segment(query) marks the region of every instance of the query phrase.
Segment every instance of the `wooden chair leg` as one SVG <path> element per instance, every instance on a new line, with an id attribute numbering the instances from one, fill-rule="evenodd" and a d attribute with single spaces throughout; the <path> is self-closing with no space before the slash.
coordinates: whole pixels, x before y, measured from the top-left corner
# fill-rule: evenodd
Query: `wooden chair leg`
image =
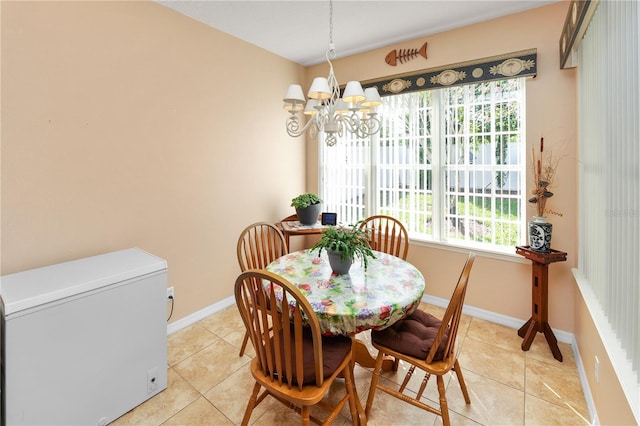
<path id="1" fill-rule="evenodd" d="M 239 354 L 240 358 L 244 354 L 248 341 L 249 335 L 247 331 L 246 330 L 244 336 L 243 340 Z"/>
<path id="2" fill-rule="evenodd" d="M 344 374 L 345 384 L 346 390 L 349 394 L 349 402 L 350 410 L 352 418 L 353 425 L 356 426 L 360 423 L 359 418 L 356 400 L 356 396 L 354 375 L 353 370 L 354 366 L 353 361 L 350 361 L 348 365 L 343 374 Z"/>
<path id="3" fill-rule="evenodd" d="M 454 366 L 454 370 L 455 372 L 463 394 L 466 404 L 470 404 L 471 403 L 467 388 L 462 373 L 458 360 L 456 359 Z"/>
<path id="4" fill-rule="evenodd" d="M 450 420 L 448 406 L 446 398 L 446 392 L 444 384 L 443 375 L 437 375 L 437 385 L 439 393 L 440 403 L 440 409 L 443 421 L 443 426 L 450 426 Z"/>
<path id="5" fill-rule="evenodd" d="M 306 406 L 302 406 L 301 414 L 302 418 L 302 425 L 304 426 L 308 426 L 310 423 L 310 407 L 305 405 Z"/>
<path id="6" fill-rule="evenodd" d="M 241 424 L 244 426 L 248 425 L 250 420 L 251 414 L 257 403 L 257 398 L 260 388 L 260 384 L 256 382 L 253 389 L 252 393 L 245 411 L 245 413 Z"/>
<path id="7" fill-rule="evenodd" d="M 376 391 L 382 365 L 385 354 L 381 350 L 377 356 L 370 387 L 367 399 L 365 410 L 365 417 L 369 417 L 370 413 L 373 403 L 374 396 Z"/>

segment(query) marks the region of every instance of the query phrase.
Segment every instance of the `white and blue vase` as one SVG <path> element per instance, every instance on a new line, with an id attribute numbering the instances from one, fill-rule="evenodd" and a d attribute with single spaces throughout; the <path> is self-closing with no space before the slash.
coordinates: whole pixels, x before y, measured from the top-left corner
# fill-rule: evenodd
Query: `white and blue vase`
<path id="1" fill-rule="evenodd" d="M 528 222 L 529 236 L 529 245 L 531 249 L 540 252 L 547 253 L 551 252 L 552 224 L 546 221 L 546 217 L 542 216 L 534 216 L 532 221 Z"/>

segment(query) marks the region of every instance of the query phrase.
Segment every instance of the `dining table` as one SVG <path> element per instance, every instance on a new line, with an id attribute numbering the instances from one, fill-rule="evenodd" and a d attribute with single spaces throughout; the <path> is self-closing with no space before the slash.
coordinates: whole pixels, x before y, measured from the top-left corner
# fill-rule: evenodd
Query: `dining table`
<path id="1" fill-rule="evenodd" d="M 425 289 L 425 280 L 420 271 L 410 263 L 398 257 L 373 250 L 374 258 L 368 258 L 366 269 L 362 259 L 356 258 L 347 274 L 337 275 L 331 269 L 326 250 L 306 249 L 286 254 L 267 265 L 266 269 L 285 278 L 297 287 L 308 300 L 318 319 L 321 329 L 325 335 L 347 335 L 354 338 L 354 353 L 355 361 L 362 366 L 372 368 L 376 360 L 369 352 L 365 343 L 357 338 L 357 334 L 367 330 L 381 330 L 410 315 L 419 305 Z M 388 370 L 393 369 L 393 359 L 385 359 L 383 369 Z"/>

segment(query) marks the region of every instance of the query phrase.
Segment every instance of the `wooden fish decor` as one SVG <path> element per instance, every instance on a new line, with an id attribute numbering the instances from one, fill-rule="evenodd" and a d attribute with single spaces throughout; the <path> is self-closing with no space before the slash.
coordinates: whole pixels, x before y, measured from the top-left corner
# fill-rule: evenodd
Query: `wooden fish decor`
<path id="1" fill-rule="evenodd" d="M 392 66 L 396 66 L 398 61 L 402 64 L 417 57 L 417 56 L 421 56 L 427 59 L 427 55 L 426 51 L 427 47 L 427 43 L 426 41 L 420 49 L 395 49 L 388 53 L 385 59 L 386 63 Z"/>

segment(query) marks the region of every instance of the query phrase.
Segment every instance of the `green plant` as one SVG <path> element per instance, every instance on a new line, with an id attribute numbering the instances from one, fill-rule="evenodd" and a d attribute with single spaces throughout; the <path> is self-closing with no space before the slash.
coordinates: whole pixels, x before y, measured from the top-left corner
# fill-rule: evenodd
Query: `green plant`
<path id="1" fill-rule="evenodd" d="M 366 270 L 369 257 L 375 259 L 375 255 L 372 251 L 369 243 L 368 230 L 357 227 L 361 222 L 354 224 L 347 227 L 337 227 L 331 226 L 324 231 L 320 240 L 313 246 L 312 251 L 317 250 L 319 255 L 323 250 L 339 252 L 341 261 L 348 258 L 353 259 L 359 256 L 363 261 Z"/>
<path id="2" fill-rule="evenodd" d="M 291 204 L 292 207 L 302 209 L 314 204 L 318 204 L 322 202 L 318 195 L 313 193 L 306 193 L 298 196 L 292 199 Z"/>

